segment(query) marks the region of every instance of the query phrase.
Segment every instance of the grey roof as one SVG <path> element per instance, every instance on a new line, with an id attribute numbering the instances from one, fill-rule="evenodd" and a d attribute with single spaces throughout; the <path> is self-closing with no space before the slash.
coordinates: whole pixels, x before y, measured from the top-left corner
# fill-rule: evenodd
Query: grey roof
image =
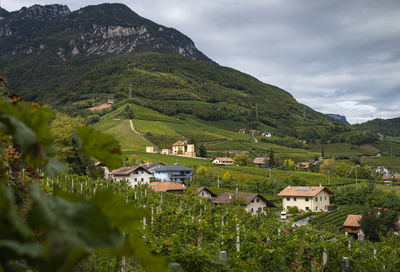
<path id="1" fill-rule="evenodd" d="M 165 166 L 165 164 L 161 162 L 156 162 L 158 163 L 143 164 L 142 167 L 146 169 L 152 168 L 159 165 L 161 166 Z"/>
<path id="2" fill-rule="evenodd" d="M 162 166 L 156 169 L 156 172 L 168 172 L 185 171 L 195 171 L 195 169 L 190 168 L 178 165 L 164 165 L 166 166 Z"/>
<path id="3" fill-rule="evenodd" d="M 141 166 L 131 166 L 129 167 L 124 167 L 117 169 L 113 170 L 111 173 L 112 175 L 119 176 L 124 176 L 129 175 L 133 172 L 139 170 L 143 170 L 151 174 L 148 170 Z"/>

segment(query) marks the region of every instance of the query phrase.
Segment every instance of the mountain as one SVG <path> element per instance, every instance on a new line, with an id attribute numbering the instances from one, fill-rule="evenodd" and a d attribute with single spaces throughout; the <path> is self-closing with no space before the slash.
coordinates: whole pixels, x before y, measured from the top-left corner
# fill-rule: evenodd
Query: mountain
<path id="1" fill-rule="evenodd" d="M 337 114 L 324 114 L 327 116 L 333 118 L 337 120 L 348 124 L 348 122 L 345 116 Z"/>
<path id="2" fill-rule="evenodd" d="M 400 117 L 396 118 L 390 119 L 376 119 L 365 122 L 365 123 L 353 125 L 353 127 L 354 127 L 360 130 L 367 131 L 373 133 L 380 133 L 386 136 L 400 136 Z"/>
<path id="3" fill-rule="evenodd" d="M 60 5 L 34 6 L 9 13 L 4 18 L 0 26 L 0 57 L 4 72 L 12 88 L 26 99 L 50 104 L 63 111 L 75 114 L 79 111 L 86 114 L 84 110 L 91 106 L 102 103 L 108 98 L 114 98 L 119 104 L 134 103 L 171 116 L 190 114 L 200 119 L 215 121 L 228 119 L 243 122 L 249 128 L 261 123 L 272 127 L 292 130 L 296 126 L 302 126 L 306 129 L 313 124 L 321 125 L 330 122 L 325 116 L 298 102 L 287 92 L 277 87 L 263 83 L 253 77 L 233 69 L 218 65 L 196 48 L 192 40 L 177 30 L 160 25 L 140 16 L 122 4 L 103 4 L 87 7 L 71 12 L 67 6 Z"/>
<path id="4" fill-rule="evenodd" d="M 0 7 L 0 20 L 4 19 L 9 13 L 8 11 Z"/>

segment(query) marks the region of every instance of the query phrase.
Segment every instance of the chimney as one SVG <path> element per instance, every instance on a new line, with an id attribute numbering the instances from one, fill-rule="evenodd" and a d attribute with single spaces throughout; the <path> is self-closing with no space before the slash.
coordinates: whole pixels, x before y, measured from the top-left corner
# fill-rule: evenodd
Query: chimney
<path id="1" fill-rule="evenodd" d="M 288 190 L 292 189 L 291 188 L 290 184 L 288 187 Z"/>

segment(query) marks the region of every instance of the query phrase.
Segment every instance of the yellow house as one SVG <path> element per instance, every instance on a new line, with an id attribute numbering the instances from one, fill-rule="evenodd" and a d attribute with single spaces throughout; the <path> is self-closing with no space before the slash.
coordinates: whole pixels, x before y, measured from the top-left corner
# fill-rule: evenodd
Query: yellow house
<path id="1" fill-rule="evenodd" d="M 286 211 L 291 207 L 296 206 L 301 210 L 318 212 L 316 211 L 328 211 L 328 207 L 330 204 L 330 195 L 334 193 L 327 188 L 322 186 L 291 186 L 289 185 L 277 195 L 282 196 L 283 206 L 283 210 Z"/>
<path id="2" fill-rule="evenodd" d="M 195 148 L 196 147 L 192 144 L 187 144 L 189 143 L 185 140 L 183 141 L 179 141 L 175 142 L 172 146 L 172 152 L 170 152 L 174 155 L 182 155 L 188 157 L 196 157 Z"/>

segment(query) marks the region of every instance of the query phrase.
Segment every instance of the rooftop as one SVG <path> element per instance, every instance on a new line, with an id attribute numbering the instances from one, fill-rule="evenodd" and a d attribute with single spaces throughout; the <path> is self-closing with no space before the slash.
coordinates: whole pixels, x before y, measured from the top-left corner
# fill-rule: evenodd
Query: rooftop
<path id="1" fill-rule="evenodd" d="M 127 166 L 129 167 L 124 167 L 117 169 L 113 170 L 111 173 L 113 175 L 130 175 L 131 173 L 140 169 L 147 172 L 151 174 L 148 170 L 141 166 Z"/>
<path id="2" fill-rule="evenodd" d="M 215 158 L 222 162 L 233 162 L 233 159 L 228 157 L 217 157 Z"/>
<path id="3" fill-rule="evenodd" d="M 310 186 L 306 187 L 302 186 L 288 186 L 277 195 L 279 196 L 292 196 L 307 197 L 311 197 L 315 196 L 321 192 L 321 191 L 325 191 L 329 194 L 334 194 L 328 188 L 321 186 Z"/>
<path id="4" fill-rule="evenodd" d="M 241 193 L 237 194 L 233 193 L 223 193 L 211 201 L 213 202 L 211 203 L 218 204 L 228 204 L 232 203 L 233 200 L 240 200 L 244 201 L 244 204 L 248 204 L 254 199 L 258 196 L 259 197 L 266 202 L 268 207 L 275 207 L 275 205 L 264 198 L 264 197 L 257 193 Z"/>
<path id="5" fill-rule="evenodd" d="M 362 219 L 362 215 L 355 215 L 349 214 L 346 219 L 344 223 L 343 222 L 343 226 L 348 227 L 360 227 L 359 221 Z"/>
<path id="6" fill-rule="evenodd" d="M 161 166 L 155 170 L 158 172 L 168 172 L 185 171 L 195 171 L 195 169 L 190 168 L 178 165 L 163 165 L 165 166 Z"/>
<path id="7" fill-rule="evenodd" d="M 159 191 L 163 192 L 172 191 L 181 191 L 186 190 L 185 186 L 183 184 L 174 182 L 152 182 L 147 186 L 157 192 Z"/>

